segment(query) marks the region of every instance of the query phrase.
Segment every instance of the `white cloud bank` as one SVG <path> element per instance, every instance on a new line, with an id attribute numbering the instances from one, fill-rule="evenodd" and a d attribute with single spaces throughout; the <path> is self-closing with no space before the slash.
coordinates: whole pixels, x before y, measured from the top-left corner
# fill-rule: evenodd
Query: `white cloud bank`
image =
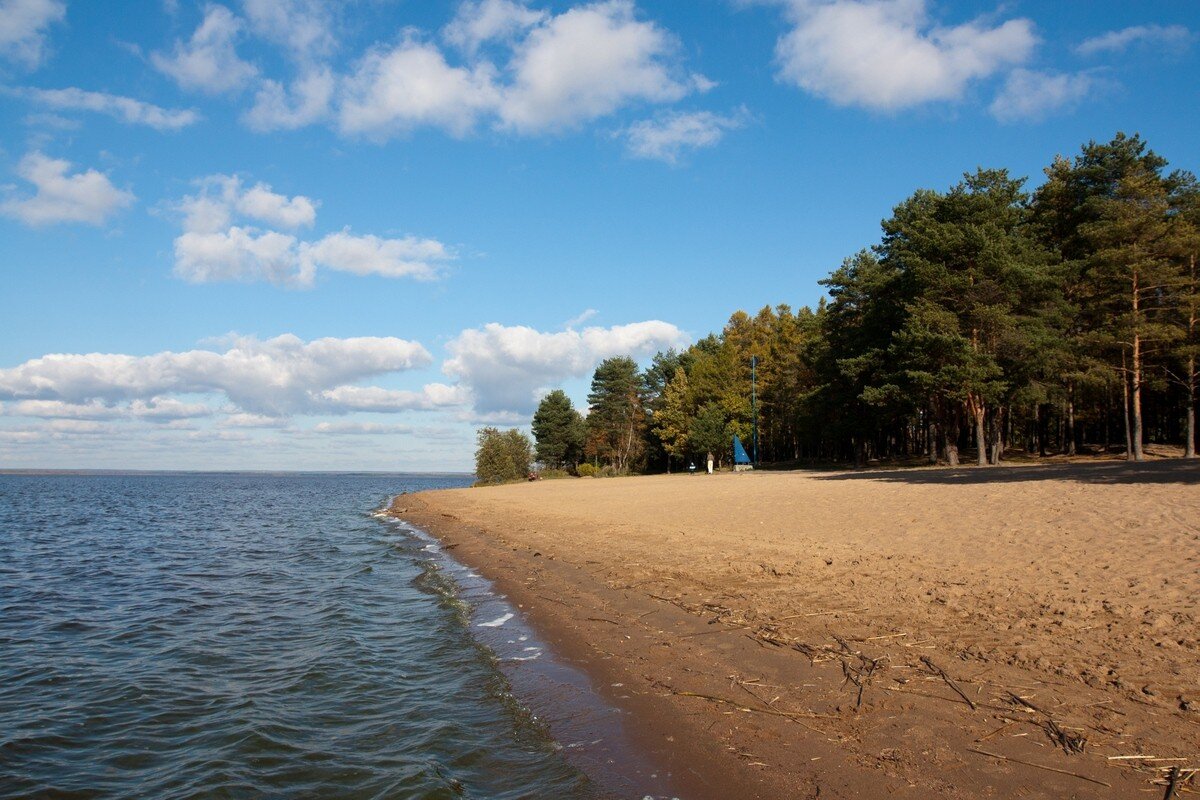
<path id="1" fill-rule="evenodd" d="M 441 33 L 446 49 L 429 33 L 408 28 L 395 40 L 370 48 L 339 75 L 319 58 L 300 57 L 301 43 L 317 34 L 311 20 L 322 19 L 315 2 L 291 1 L 280 6 L 247 0 L 250 29 L 287 47 L 299 67 L 294 81 L 259 79 L 253 105 L 242 117 L 248 126 L 257 131 L 287 130 L 327 121 L 344 135 L 382 141 L 432 127 L 462 138 L 482 125 L 526 135 L 569 129 L 637 103 L 666 104 L 713 86 L 707 79 L 682 70 L 676 37 L 654 22 L 640 18 L 633 0 L 597 0 L 555 14 L 511 0 L 478 0 L 463 3 Z M 154 63 L 185 86 L 215 93 L 239 88 L 257 74 L 257 68 L 239 60 L 232 46 L 243 25 L 225 8 L 213 5 L 189 43 L 177 42 L 173 56 L 156 55 Z M 337 47 L 327 42 L 313 48 L 317 54 Z"/>
<path id="2" fill-rule="evenodd" d="M 580 331 L 543 332 L 524 326 L 506 326 L 496 323 L 464 331 L 446 346 L 451 358 L 443 363 L 443 373 L 455 378 L 471 393 L 476 411 L 485 414 L 500 412 L 526 414 L 532 411 L 543 392 L 568 378 L 586 376 L 604 358 L 620 355 L 644 357 L 666 348 L 686 344 L 687 337 L 678 327 L 666 322 L 654 320 L 606 328 L 590 327 Z"/>
<path id="3" fill-rule="evenodd" d="M 175 239 L 175 275 L 193 283 L 228 281 L 263 281 L 302 289 L 311 286 L 319 269 L 395 278 L 433 279 L 443 266 L 455 257 L 442 242 L 415 237 L 383 238 L 372 235 L 355 235 L 346 230 L 326 235 L 317 241 L 303 241 L 291 232 L 258 227 L 259 223 L 290 231 L 314 225 L 318 203 L 302 195 L 287 197 L 260 183 L 246 189 L 238 176 L 216 175 L 199 180 L 200 192 L 184 198 L 177 206 L 184 216 L 183 233 Z"/>
<path id="4" fill-rule="evenodd" d="M 50 25 L 63 20 L 66 14 L 66 4 L 60 0 L 0 0 L 0 58 L 31 68 L 38 66 L 43 61 L 45 46 L 45 31 Z"/>
<path id="5" fill-rule="evenodd" d="M 1027 19 L 1012 19 L 996 25 L 976 21 L 954 26 L 943 26 L 930 19 L 926 0 L 782 0 L 793 28 L 778 40 L 776 51 L 780 79 L 841 106 L 858 106 L 878 111 L 895 111 L 931 102 L 959 100 L 972 82 L 995 74 L 1006 68 L 1026 62 L 1037 43 L 1033 23 Z"/>
<path id="6" fill-rule="evenodd" d="M 16 403 L 9 413 L 23 412 L 33 416 L 87 419 L 103 418 L 102 408 L 120 406 L 122 416 L 145 416 L 155 414 L 201 416 L 201 409 L 171 400 L 172 395 L 221 395 L 240 411 L 274 417 L 294 413 L 346 413 L 363 407 L 358 381 L 427 366 L 432 357 L 419 343 L 391 337 L 327 338 L 305 342 L 291 334 L 263 340 L 252 337 L 235 337 L 224 351 L 196 350 L 140 356 L 117 354 L 50 354 L 0 371 L 0 399 Z M 448 397 L 441 387 L 410 396 L 376 397 L 372 411 L 429 407 Z"/>
<path id="7" fill-rule="evenodd" d="M 1090 56 L 1105 53 L 1120 52 L 1136 44 L 1150 44 L 1178 48 L 1186 47 L 1195 38 L 1191 31 L 1182 25 L 1142 25 L 1129 27 L 1118 31 L 1112 31 L 1099 36 L 1087 39 L 1075 48 L 1079 55 Z"/>
<path id="8" fill-rule="evenodd" d="M 130 192 L 116 188 L 106 175 L 93 169 L 69 174 L 72 164 L 65 160 L 51 158 L 39 152 L 34 152 L 25 156 L 17 166 L 18 175 L 33 185 L 36 191 L 32 196 L 8 199 L 0 203 L 0 213 L 17 219 L 31 227 L 72 221 L 100 226 L 111 216 L 134 201 L 134 195 Z"/>
<path id="9" fill-rule="evenodd" d="M 59 89 L 26 89 L 23 94 L 40 105 L 59 111 L 90 111 L 105 114 L 128 124 L 144 125 L 162 131 L 176 131 L 188 126 L 199 120 L 199 114 L 193 110 L 170 110 L 153 104 L 122 96 L 73 88 Z"/>

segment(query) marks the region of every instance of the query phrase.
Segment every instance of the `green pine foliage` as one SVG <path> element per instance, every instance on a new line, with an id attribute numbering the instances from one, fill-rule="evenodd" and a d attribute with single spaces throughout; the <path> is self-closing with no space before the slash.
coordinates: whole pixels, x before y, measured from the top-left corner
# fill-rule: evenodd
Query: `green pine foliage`
<path id="1" fill-rule="evenodd" d="M 551 469 L 565 469 L 574 467 L 582 460 L 585 437 L 585 424 L 582 416 L 574 407 L 570 399 L 562 389 L 552 391 L 542 399 L 533 417 L 532 431 L 536 445 L 535 457 L 542 465 Z"/>
<path id="2" fill-rule="evenodd" d="M 1195 403 L 1200 374 L 1200 186 L 1191 172 L 1167 172 L 1168 163 L 1136 135 L 1119 134 L 1107 143 L 1088 142 L 1075 157 L 1056 156 L 1035 191 L 1003 169 L 978 169 L 944 191 L 920 189 L 898 204 L 882 225 L 881 240 L 847 259 L 822 282 L 828 293 L 815 308 L 765 307 L 753 315 L 736 311 L 719 333 L 707 336 L 685 350 L 659 353 L 641 374 L 632 358 L 609 358 L 596 369 L 588 402 L 583 453 L 598 474 L 667 469 L 702 459 L 708 451 L 727 462 L 734 434 L 749 444 L 757 417 L 760 459 L 767 463 L 902 461 L 997 464 L 1014 451 L 1043 456 L 1091 451 L 1124 452 L 1131 461 L 1144 458 L 1146 443 L 1181 444 L 1187 457 L 1195 457 Z M 564 396 L 545 400 L 535 419 L 535 431 L 563 429 L 570 405 Z M 548 433 L 545 453 L 539 432 L 539 459 L 560 459 L 567 437 Z M 751 358 L 758 360 L 752 407 Z"/>

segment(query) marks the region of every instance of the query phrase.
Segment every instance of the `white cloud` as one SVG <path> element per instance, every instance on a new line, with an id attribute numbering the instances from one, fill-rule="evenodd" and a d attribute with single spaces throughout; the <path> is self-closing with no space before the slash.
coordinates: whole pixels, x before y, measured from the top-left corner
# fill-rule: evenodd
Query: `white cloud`
<path id="1" fill-rule="evenodd" d="M 390 337 L 326 338 L 305 342 L 292 335 L 284 335 L 268 340 L 242 336 L 231 340 L 225 351 L 196 350 L 141 356 L 114 354 L 50 354 L 9 369 L 0 369 L 0 399 L 59 401 L 72 404 L 115 404 L 142 401 L 154 409 L 169 395 L 220 394 L 242 411 L 271 416 L 293 413 L 327 412 L 338 405 L 323 393 L 373 377 L 428 366 L 432 356 L 418 343 Z"/>
<path id="2" fill-rule="evenodd" d="M 1003 88 L 989 107 L 991 114 L 999 121 L 1009 123 L 1025 120 L 1037 121 L 1060 109 L 1069 109 L 1079 104 L 1097 85 L 1096 81 L 1086 73 L 1069 74 L 1041 72 L 1019 69 L 1010 74 Z"/>
<path id="3" fill-rule="evenodd" d="M 860 106 L 879 111 L 894 111 L 930 102 L 960 99 L 970 82 L 990 76 L 1008 66 L 1026 62 L 1037 42 L 1033 24 L 1029 19 L 1015 19 L 993 26 L 978 21 L 950 27 L 929 21 L 925 0 L 790 0 L 786 3 L 793 28 L 776 43 L 781 79 L 841 106 Z"/>
<path id="4" fill-rule="evenodd" d="M 496 40 L 510 40 L 518 34 L 543 21 L 547 16 L 547 12 L 530 9 L 524 3 L 511 0 L 477 0 L 473 2 L 463 2 L 454 18 L 442 33 L 449 43 L 473 55 L 485 43 Z"/>
<path id="5" fill-rule="evenodd" d="M 67 5 L 61 0 L 0 0 L 0 57 L 30 68 L 38 66 L 43 59 L 45 43 L 45 28 L 64 19 Z"/>
<path id="6" fill-rule="evenodd" d="M 327 235 L 317 242 L 304 246 L 301 251 L 301 259 L 331 269 L 362 275 L 374 274 L 389 278 L 412 277 L 422 279 L 432 279 L 438 275 L 438 265 L 453 258 L 444 245 L 436 240 L 407 237 L 400 239 L 384 239 L 371 235 L 355 236 L 346 231 Z"/>
<path id="7" fill-rule="evenodd" d="M 743 108 L 740 112 L 730 115 L 720 115 L 710 112 L 673 112 L 635 123 L 621 132 L 625 139 L 629 153 L 635 157 L 659 160 L 674 164 L 685 151 L 714 146 L 719 143 L 727 131 L 744 127 L 748 114 Z"/>
<path id="8" fill-rule="evenodd" d="M 216 94 L 238 90 L 258 74 L 257 68 L 239 57 L 235 48 L 235 42 L 241 30 L 242 21 L 223 6 L 211 5 L 206 8 L 204 18 L 188 42 L 177 40 L 171 54 L 155 53 L 151 55 L 151 63 L 160 71 L 174 79 L 182 88 Z"/>
<path id="9" fill-rule="evenodd" d="M 274 231 L 262 231 L 252 228 L 233 226 L 224 231 L 206 232 L 187 231 L 175 239 L 174 246 L 176 261 L 174 271 L 177 276 L 193 283 L 206 283 L 232 281 L 251 282 L 264 281 L 285 286 L 306 287 L 312 284 L 315 274 L 311 264 L 303 262 L 298 255 L 296 237 Z"/>
<path id="10" fill-rule="evenodd" d="M 407 39 L 392 49 L 375 49 L 365 56 L 344 83 L 344 94 L 339 112 L 339 126 L 343 133 L 381 139 L 423 126 L 440 127 L 460 137 L 474 127 L 480 115 L 495 107 L 500 97 L 494 84 L 494 68 L 487 63 L 470 68 L 450 66 L 438 48 L 430 44 Z"/>
<path id="11" fill-rule="evenodd" d="M 296 61 L 307 61 L 315 57 L 328 56 L 336 47 L 334 5 L 326 0 L 242 0 L 246 15 L 255 33 L 268 40 L 285 46 Z"/>
<path id="12" fill-rule="evenodd" d="M 634 101 L 669 102 L 682 98 L 698 86 L 694 78 L 680 78 L 665 60 L 677 50 L 675 39 L 655 23 L 636 19 L 631 0 L 609 0 L 571 9 L 538 25 L 516 48 L 510 67 L 514 82 L 506 89 L 499 113 L 502 125 L 524 133 L 564 127 L 611 113 L 623 105 Z"/>
<path id="13" fill-rule="evenodd" d="M 648 321 L 607 328 L 592 327 L 579 331 L 543 332 L 524 326 L 505 326 L 495 323 L 464 331 L 446 346 L 451 358 L 443 363 L 443 372 L 458 379 L 472 394 L 476 410 L 484 413 L 505 412 L 520 413 L 532 411 L 541 393 L 567 378 L 585 376 L 604 358 L 616 355 L 643 357 L 665 348 L 684 344 L 687 338 L 676 326 L 662 321 Z"/>
<path id="14" fill-rule="evenodd" d="M 129 124 L 139 124 L 163 131 L 179 130 L 196 122 L 201 117 L 193 110 L 178 110 L 166 109 L 153 104 L 122 96 L 73 88 L 59 89 L 27 89 L 23 93 L 38 104 L 60 110 L 83 110 L 102 113 Z"/>
<path id="15" fill-rule="evenodd" d="M 389 239 L 370 235 L 353 235 L 347 228 L 314 241 L 302 241 L 295 235 L 248 224 L 234 224 L 236 218 L 245 218 L 261 223 L 293 230 L 314 225 L 318 203 L 302 195 L 290 197 L 273 192 L 270 186 L 260 183 L 246 189 L 238 176 L 216 175 L 197 181 L 201 191 L 182 200 L 177 207 L 184 214 L 183 231 L 175 240 L 175 275 L 194 283 L 225 281 L 261 281 L 301 288 L 311 286 L 319 269 L 396 278 L 434 279 L 443 265 L 456 257 L 442 242 L 410 236 Z"/>
<path id="16" fill-rule="evenodd" d="M 1179 48 L 1186 47 L 1194 39 L 1194 35 L 1183 25 L 1141 25 L 1110 32 L 1086 40 L 1075 48 L 1078 54 L 1088 56 L 1109 52 L 1120 52 L 1135 44 L 1155 44 L 1162 46 Z"/>
<path id="17" fill-rule="evenodd" d="M 420 391 L 392 390 L 379 387 L 343 386 L 323 392 L 316 399 L 332 413 L 366 412 L 389 413 L 413 410 L 429 410 L 461 406 L 469 401 L 468 393 L 461 387 L 435 383 L 424 386 Z"/>
<path id="18" fill-rule="evenodd" d="M 278 81 L 264 80 L 256 94 L 255 103 L 242 118 L 252 130 L 263 132 L 278 130 L 294 130 L 321 120 L 328 116 L 336 85 L 336 79 L 327 68 L 317 68 L 305 72 L 288 88 Z"/>
<path id="19" fill-rule="evenodd" d="M 56 400 L 24 400 L 6 404 L 3 411 L 5 415 L 54 419 L 71 419 L 102 420 L 128 418 L 165 422 L 212 416 L 215 412 L 211 406 L 200 403 L 187 403 L 170 397 L 152 397 L 145 400 L 138 399 L 126 404 L 109 404 L 98 401 L 79 403 Z"/>
<path id="20" fill-rule="evenodd" d="M 93 169 L 68 175 L 71 165 L 69 161 L 50 158 L 39 152 L 27 154 L 18 165 L 17 173 L 36 188 L 35 195 L 21 199 L 11 199 L 0 202 L 0 213 L 16 218 L 28 225 L 35 226 L 64 222 L 78 222 L 101 225 L 113 214 L 132 203 L 135 199 L 132 193 L 115 187 L 106 175 Z"/>
<path id="21" fill-rule="evenodd" d="M 612 113 L 626 105 L 639 102 L 666 103 L 714 86 L 707 78 L 683 73 L 675 63 L 678 47 L 673 36 L 653 22 L 637 19 L 632 0 L 601 0 L 552 15 L 509 0 L 488 0 L 463 4 L 453 22 L 443 31 L 446 39 L 472 56 L 467 66 L 451 64 L 441 49 L 410 31 L 398 45 L 371 50 L 342 82 L 337 115 L 340 132 L 381 140 L 422 127 L 435 127 L 463 137 L 487 119 L 501 129 L 530 134 L 564 129 Z M 512 50 L 502 69 L 489 60 L 472 57 L 482 44 L 501 38 Z"/>

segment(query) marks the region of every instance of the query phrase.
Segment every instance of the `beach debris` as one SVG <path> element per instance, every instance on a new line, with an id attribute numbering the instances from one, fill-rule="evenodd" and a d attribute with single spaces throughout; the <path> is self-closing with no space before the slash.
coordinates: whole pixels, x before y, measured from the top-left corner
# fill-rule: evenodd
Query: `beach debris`
<path id="1" fill-rule="evenodd" d="M 1111 784 L 1082 774 L 1009 756 L 985 750 L 973 748 L 965 748 L 970 752 L 990 757 L 996 759 L 1020 764 L 1073 777 L 1111 789 Z"/>
<path id="2" fill-rule="evenodd" d="M 1051 740 L 1069 755 L 1082 753 L 1087 741 L 1085 737 L 1062 729 L 1048 713 L 1024 698 L 1010 691 L 1008 694 L 1013 702 L 1042 716 L 1041 725 Z"/>
<path id="3" fill-rule="evenodd" d="M 933 672 L 944 680 L 948 686 L 956 692 L 967 704 L 972 710 L 976 710 L 978 705 L 968 696 L 942 668 L 938 666 L 927 656 L 922 655 L 919 660 Z"/>

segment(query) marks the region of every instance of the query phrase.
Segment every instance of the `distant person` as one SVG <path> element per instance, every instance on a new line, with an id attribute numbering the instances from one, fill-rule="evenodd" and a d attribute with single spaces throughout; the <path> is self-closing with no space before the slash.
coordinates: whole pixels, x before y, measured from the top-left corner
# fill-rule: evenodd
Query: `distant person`
<path id="1" fill-rule="evenodd" d="M 714 468 L 714 456 L 712 452 L 707 452 L 707 471 L 709 475 L 713 474 Z"/>
<path id="2" fill-rule="evenodd" d="M 689 473 L 694 474 L 696 470 L 696 466 L 693 460 L 689 464 Z"/>

